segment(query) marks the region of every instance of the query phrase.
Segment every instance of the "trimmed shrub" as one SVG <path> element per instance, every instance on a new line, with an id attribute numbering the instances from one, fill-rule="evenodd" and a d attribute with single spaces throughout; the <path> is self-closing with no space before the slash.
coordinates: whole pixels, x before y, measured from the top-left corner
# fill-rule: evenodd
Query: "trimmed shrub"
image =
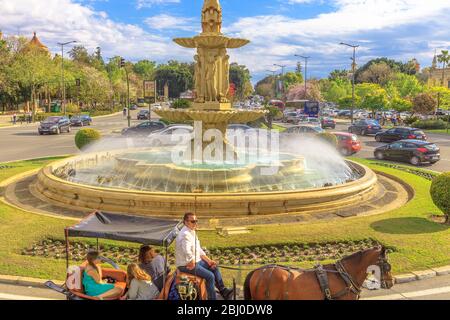
<path id="1" fill-rule="evenodd" d="M 404 120 L 405 125 L 408 125 L 409 126 L 416 122 L 420 120 L 419 117 L 415 116 L 411 116 L 413 117 L 409 117 Z"/>
<path id="2" fill-rule="evenodd" d="M 445 214 L 446 218 L 445 223 L 450 224 L 450 172 L 447 172 L 440 175 L 435 178 L 432 182 L 430 191 L 432 199 L 436 206 Z"/>
<path id="3" fill-rule="evenodd" d="M 445 129 L 447 125 L 447 123 L 440 119 L 438 120 L 420 120 L 413 123 L 412 126 L 417 128 L 424 129 Z"/>
<path id="4" fill-rule="evenodd" d="M 172 108 L 177 109 L 186 109 L 190 108 L 192 104 L 191 103 L 189 100 L 181 99 L 177 99 L 179 100 L 175 100 L 172 105 Z"/>
<path id="5" fill-rule="evenodd" d="M 101 139 L 101 135 L 99 131 L 92 129 L 82 128 L 84 129 L 79 130 L 75 137 L 75 143 L 78 149 L 82 150 L 84 148 L 92 143 Z"/>
<path id="6" fill-rule="evenodd" d="M 336 148 L 338 146 L 338 142 L 337 137 L 333 134 L 325 132 L 323 133 L 318 134 L 318 138 L 323 141 L 331 145 Z"/>

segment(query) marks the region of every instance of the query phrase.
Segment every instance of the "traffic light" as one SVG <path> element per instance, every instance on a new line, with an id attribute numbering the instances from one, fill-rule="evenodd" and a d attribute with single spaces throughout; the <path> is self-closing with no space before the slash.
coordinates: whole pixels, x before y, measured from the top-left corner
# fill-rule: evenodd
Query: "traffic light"
<path id="1" fill-rule="evenodd" d="M 125 67 L 125 59 L 124 58 L 120 58 L 119 67 L 121 68 Z"/>

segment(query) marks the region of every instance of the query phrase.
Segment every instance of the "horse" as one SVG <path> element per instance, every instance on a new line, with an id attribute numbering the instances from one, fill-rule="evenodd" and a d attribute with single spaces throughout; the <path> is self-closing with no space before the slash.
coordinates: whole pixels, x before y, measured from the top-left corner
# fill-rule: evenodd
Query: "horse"
<path id="1" fill-rule="evenodd" d="M 246 278 L 244 286 L 244 292 L 245 300 L 359 300 L 362 286 L 367 277 L 367 269 L 371 266 L 379 266 L 381 273 L 381 284 L 383 288 L 389 289 L 395 284 L 391 272 L 391 266 L 388 261 L 386 249 L 383 245 L 368 250 L 360 251 L 333 264 L 322 266 L 319 265 L 312 269 L 305 270 L 276 265 L 271 265 L 265 266 L 250 272 Z"/>

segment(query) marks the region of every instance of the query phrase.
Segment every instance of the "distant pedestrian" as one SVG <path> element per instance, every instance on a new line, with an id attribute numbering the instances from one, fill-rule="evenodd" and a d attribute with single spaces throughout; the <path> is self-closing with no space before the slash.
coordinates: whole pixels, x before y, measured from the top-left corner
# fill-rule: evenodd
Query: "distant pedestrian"
<path id="1" fill-rule="evenodd" d="M 397 125 L 396 122 L 396 117 L 394 116 L 392 116 L 391 121 L 394 127 Z"/>
<path id="2" fill-rule="evenodd" d="M 123 116 L 126 117 L 127 115 L 127 108 L 124 108 L 123 111 Z"/>
<path id="3" fill-rule="evenodd" d="M 17 121 L 17 115 L 15 112 L 13 115 L 13 124 L 15 125 Z"/>
<path id="4" fill-rule="evenodd" d="M 27 115 L 27 123 L 31 124 L 32 122 L 32 114 L 30 111 Z"/>
<path id="5" fill-rule="evenodd" d="M 386 117 L 384 114 L 382 117 L 382 126 L 385 126 L 386 122 Z"/>

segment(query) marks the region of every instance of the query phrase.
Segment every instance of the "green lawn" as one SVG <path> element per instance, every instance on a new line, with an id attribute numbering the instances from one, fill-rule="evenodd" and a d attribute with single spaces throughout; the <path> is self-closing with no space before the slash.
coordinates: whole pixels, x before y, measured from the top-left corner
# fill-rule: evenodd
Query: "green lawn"
<path id="1" fill-rule="evenodd" d="M 448 131 L 445 129 L 438 129 L 434 130 L 426 130 L 427 133 L 431 133 L 444 134 L 449 134 L 450 136 L 450 130 Z"/>
<path id="2" fill-rule="evenodd" d="M 380 215 L 369 217 L 359 217 L 342 220 L 317 222 L 305 224 L 255 226 L 250 234 L 226 237 L 222 237 L 211 231 L 202 231 L 199 235 L 204 246 L 210 248 L 215 247 L 220 248 L 260 244 L 303 243 L 373 238 L 386 245 L 395 247 L 396 251 L 390 255 L 395 274 L 450 264 L 450 231 L 448 227 L 429 221 L 428 216 L 440 213 L 432 202 L 429 195 L 430 181 L 406 172 L 375 165 L 375 161 L 365 160 L 357 160 L 375 169 L 395 175 L 410 184 L 416 191 L 415 198 L 402 208 Z M 0 203 L 0 233 L 2 237 L 0 244 L 0 274 L 4 274 L 35 277 L 45 279 L 63 279 L 65 275 L 65 261 L 20 255 L 21 250 L 45 238 L 63 239 L 63 228 L 72 223 L 70 221 L 33 215 Z M 0 181 L 22 172 L 42 166 L 55 158 L 49 159 L 0 164 Z M 227 282 L 235 272 L 224 271 Z M 294 265 L 310 266 L 312 263 Z"/>

